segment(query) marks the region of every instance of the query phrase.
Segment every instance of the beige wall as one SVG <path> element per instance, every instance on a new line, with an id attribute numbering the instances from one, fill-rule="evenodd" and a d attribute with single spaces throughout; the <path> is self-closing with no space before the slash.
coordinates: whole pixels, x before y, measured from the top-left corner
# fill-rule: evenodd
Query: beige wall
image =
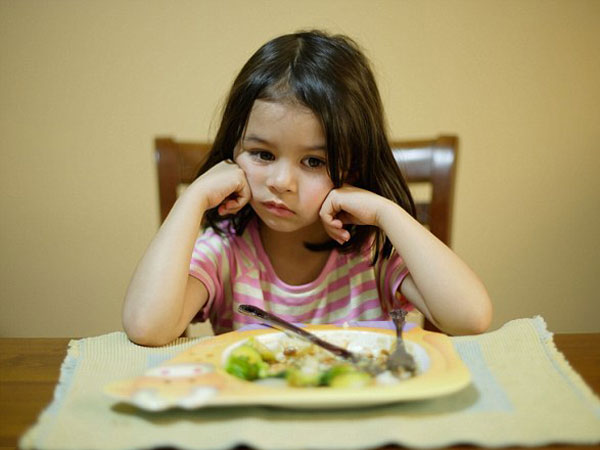
<path id="1" fill-rule="evenodd" d="M 600 256 L 600 148 L 600 37 L 598 1 L 376 1 L 121 1 L 0 1 L 0 81 L 1 209 L 0 336 L 87 336 L 120 329 L 120 305 L 131 271 L 158 226 L 156 179 L 151 148 L 155 134 L 169 134 L 188 140 L 212 137 L 218 118 L 217 109 L 236 71 L 259 44 L 276 35 L 301 28 L 320 27 L 355 36 L 373 60 L 388 113 L 392 138 L 412 138 L 452 131 L 461 138 L 453 248 L 482 276 L 495 302 L 494 328 L 513 318 L 541 314 L 556 332 L 599 331 L 598 261 Z"/>

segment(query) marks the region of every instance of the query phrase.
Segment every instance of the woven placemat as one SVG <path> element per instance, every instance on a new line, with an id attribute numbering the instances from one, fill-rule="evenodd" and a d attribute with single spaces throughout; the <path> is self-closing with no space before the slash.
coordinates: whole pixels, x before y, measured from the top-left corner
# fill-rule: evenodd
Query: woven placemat
<path id="1" fill-rule="evenodd" d="M 124 449 L 168 446 L 193 449 L 224 449 L 242 445 L 265 449 L 336 448 L 369 448 L 390 444 L 426 448 L 459 444 L 471 444 L 490 447 L 515 445 L 528 446 L 556 443 L 591 444 L 600 443 L 600 401 L 557 350 L 542 318 L 512 320 L 498 330 L 483 335 L 452 338 L 452 342 L 473 375 L 473 384 L 459 392 L 436 399 L 349 410 L 297 410 L 261 407 L 237 407 L 145 412 L 111 399 L 103 394 L 103 387 L 113 381 L 137 376 L 197 343 L 199 339 L 182 339 L 162 348 L 147 348 L 132 344 L 122 332 L 71 341 L 52 403 L 43 412 L 34 426 L 19 441 L 22 448 L 55 449 Z"/>

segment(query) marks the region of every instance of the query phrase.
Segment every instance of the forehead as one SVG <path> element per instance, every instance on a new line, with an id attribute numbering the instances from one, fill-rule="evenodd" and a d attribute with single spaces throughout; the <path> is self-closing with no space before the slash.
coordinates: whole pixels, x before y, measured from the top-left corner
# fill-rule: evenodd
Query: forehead
<path id="1" fill-rule="evenodd" d="M 298 103 L 292 102 L 280 102 L 261 100 L 256 100 L 253 105 L 244 134 L 244 141 L 257 139 L 280 145 L 290 145 L 325 149 L 325 138 L 321 122 L 310 109 Z"/>

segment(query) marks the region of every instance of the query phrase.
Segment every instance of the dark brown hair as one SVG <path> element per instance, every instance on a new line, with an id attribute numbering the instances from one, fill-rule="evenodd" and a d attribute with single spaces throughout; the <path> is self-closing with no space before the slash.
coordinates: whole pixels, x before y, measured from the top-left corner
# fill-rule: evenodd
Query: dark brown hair
<path id="1" fill-rule="evenodd" d="M 414 216 L 415 208 L 409 189 L 393 157 L 386 134 L 382 101 L 369 62 L 357 44 L 350 38 L 340 35 L 330 35 L 321 31 L 307 31 L 280 36 L 266 43 L 253 54 L 235 79 L 224 108 L 222 120 L 206 163 L 200 170 L 199 176 L 221 161 L 233 157 L 235 148 L 242 136 L 255 100 L 260 99 L 274 101 L 295 101 L 309 108 L 321 122 L 326 140 L 328 172 L 336 189 L 346 183 L 375 193 L 392 200 Z M 316 250 L 339 247 L 342 252 L 358 251 L 374 236 L 375 251 L 373 261 L 377 260 L 380 250 L 383 257 L 388 257 L 392 249 L 391 243 L 380 229 L 369 226 L 350 226 L 351 239 L 341 247 L 333 241 L 323 245 L 306 244 Z M 237 234 L 241 234 L 249 221 L 256 213 L 247 205 L 233 217 L 220 217 L 215 208 L 206 212 L 204 222 L 220 231 L 220 222 L 229 220 Z"/>

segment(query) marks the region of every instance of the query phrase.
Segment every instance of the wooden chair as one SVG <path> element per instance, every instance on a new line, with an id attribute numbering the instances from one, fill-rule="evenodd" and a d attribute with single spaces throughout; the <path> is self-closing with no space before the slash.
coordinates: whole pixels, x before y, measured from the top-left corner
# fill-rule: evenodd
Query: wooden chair
<path id="1" fill-rule="evenodd" d="M 425 183 L 430 185 L 431 197 L 423 200 L 415 200 L 417 208 L 417 219 L 445 244 L 450 246 L 451 236 L 453 201 L 458 145 L 458 138 L 454 136 L 441 136 L 424 140 L 390 142 L 396 160 L 409 185 Z M 161 223 L 165 219 L 177 198 L 179 188 L 192 182 L 211 148 L 211 144 L 206 142 L 181 142 L 168 137 L 158 137 L 155 141 L 155 155 L 157 164 Z"/>
<path id="2" fill-rule="evenodd" d="M 446 245 L 450 246 L 454 189 L 458 146 L 458 138 L 449 134 L 430 139 L 405 141 L 395 141 L 390 143 L 396 160 L 409 185 L 429 183 L 431 195 L 425 199 L 415 199 L 418 220 Z M 177 141 L 169 137 L 157 137 L 155 141 L 155 155 L 157 163 L 161 222 L 165 219 L 177 198 L 179 188 L 192 182 L 211 148 L 211 144 L 207 142 L 187 142 Z M 408 319 L 423 325 L 426 330 L 439 331 L 433 324 L 423 318 L 420 313 Z M 206 329 L 201 329 L 201 333 L 207 333 Z"/>
<path id="3" fill-rule="evenodd" d="M 458 149 L 458 140 L 456 136 L 445 135 L 426 140 L 404 141 L 390 142 L 395 159 L 411 188 L 418 183 L 428 184 L 430 188 L 430 198 L 422 199 L 415 195 L 418 222 L 429 228 L 432 233 L 449 247 L 451 242 L 452 218 L 455 180 Z"/>

